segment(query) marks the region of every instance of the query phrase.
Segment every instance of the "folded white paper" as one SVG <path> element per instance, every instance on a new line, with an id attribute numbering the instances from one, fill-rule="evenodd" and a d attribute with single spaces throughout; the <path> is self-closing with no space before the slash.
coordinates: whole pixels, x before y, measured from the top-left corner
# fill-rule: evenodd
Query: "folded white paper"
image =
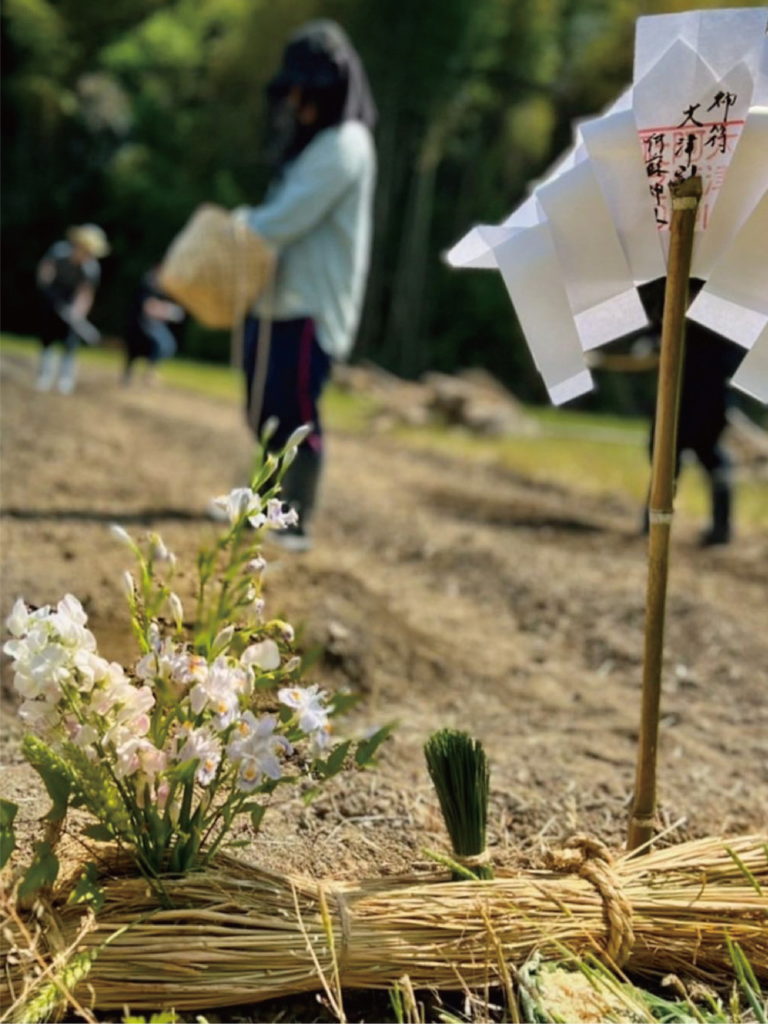
<path id="1" fill-rule="evenodd" d="M 584 159 L 538 188 L 535 193 L 552 232 L 561 274 L 583 348 L 589 350 L 618 337 L 637 331 L 647 325 L 647 319 L 613 223 L 610 211 L 602 195 L 591 161 Z"/>
<path id="2" fill-rule="evenodd" d="M 651 198 L 634 116 L 632 109 L 624 109 L 582 123 L 578 128 L 611 217 L 634 283 L 641 284 L 665 275 L 666 267 L 664 253 L 655 223 Z"/>
<path id="3" fill-rule="evenodd" d="M 551 233 L 546 223 L 520 231 L 494 250 L 497 262 L 538 370 L 543 379 L 552 402 L 558 405 L 592 389 L 593 382 L 585 363 L 579 338 L 559 271 L 558 259 Z"/>
<path id="4" fill-rule="evenodd" d="M 752 212 L 763 193 L 768 189 L 768 107 L 752 107 L 749 111 L 738 145 L 731 160 L 725 179 L 706 229 L 697 236 L 694 246 L 691 277 L 707 280 L 715 263 L 732 242 L 735 236 Z"/>
<path id="5" fill-rule="evenodd" d="M 763 403 L 768 404 L 768 328 L 764 328 L 751 349 L 745 356 L 731 381 L 731 385 Z"/>
<path id="6" fill-rule="evenodd" d="M 768 192 L 766 191 L 731 243 L 715 264 L 707 282 L 698 294 L 687 313 L 689 318 L 734 341 L 746 348 L 751 348 L 768 324 Z"/>
<path id="7" fill-rule="evenodd" d="M 637 21 L 633 85 L 599 116 L 577 125 L 573 144 L 533 187 L 533 193 L 500 224 L 475 226 L 445 256 L 452 266 L 496 268 L 501 272 L 535 361 L 556 404 L 589 390 L 592 382 L 580 352 L 642 329 L 647 323 L 635 286 L 665 275 L 669 235 L 671 183 L 697 174 L 703 179 L 703 194 L 697 216 L 692 275 L 707 281 L 688 315 L 749 348 L 764 334 L 768 296 L 764 250 L 767 233 L 763 203 L 768 167 L 768 99 L 768 7 L 684 12 L 641 18 Z M 759 371 L 747 368 L 739 379 L 760 391 Z M 749 354 L 757 368 L 765 356 Z"/>
<path id="8" fill-rule="evenodd" d="M 727 10 L 699 11 L 639 18 L 636 27 L 633 107 L 644 153 L 657 223 L 662 231 L 668 229 L 670 217 L 669 183 L 696 174 L 702 177 L 703 193 L 697 216 L 697 228 L 705 230 L 717 200 L 732 155 L 735 149 L 759 78 L 768 16 L 767 8 L 744 8 Z"/>

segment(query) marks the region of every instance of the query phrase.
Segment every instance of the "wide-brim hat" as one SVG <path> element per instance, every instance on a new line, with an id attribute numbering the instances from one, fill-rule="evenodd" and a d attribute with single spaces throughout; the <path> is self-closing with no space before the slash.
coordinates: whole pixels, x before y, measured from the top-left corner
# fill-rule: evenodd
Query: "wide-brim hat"
<path id="1" fill-rule="evenodd" d="M 111 250 L 104 230 L 96 224 L 89 223 L 81 225 L 74 225 L 67 230 L 67 238 L 73 245 L 77 245 L 83 248 L 94 258 L 99 259 L 105 257 Z"/>

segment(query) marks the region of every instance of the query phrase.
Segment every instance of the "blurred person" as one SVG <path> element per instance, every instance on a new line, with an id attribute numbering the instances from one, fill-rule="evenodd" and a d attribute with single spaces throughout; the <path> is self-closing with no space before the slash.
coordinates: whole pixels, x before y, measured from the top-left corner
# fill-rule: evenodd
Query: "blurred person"
<path id="1" fill-rule="evenodd" d="M 702 547 L 728 544 L 732 538 L 733 479 L 732 459 L 723 438 L 735 397 L 729 383 L 745 353 L 738 345 L 692 320 L 685 320 L 686 339 L 681 379 L 674 473 L 676 482 L 686 453 L 693 454 L 706 475 L 709 493 L 710 523 L 698 541 Z M 650 336 L 646 334 L 634 346 L 629 356 L 595 355 L 592 365 L 598 368 L 626 370 L 643 370 L 657 367 L 663 311 L 665 278 L 640 286 L 639 292 L 650 322 Z M 691 301 L 705 282 L 692 278 L 689 289 Z M 649 454 L 653 452 L 655 412 L 652 417 L 649 438 Z M 647 502 L 643 517 L 643 532 L 648 533 L 649 515 Z"/>
<path id="2" fill-rule="evenodd" d="M 327 19 L 304 24 L 288 40 L 279 69 L 266 88 L 270 128 L 269 148 L 277 169 L 261 205 L 238 208 L 234 216 L 273 246 L 278 257 L 274 281 L 244 323 L 244 366 L 250 426 L 258 438 L 267 421 L 278 421 L 277 429 L 267 443 L 270 449 L 280 448 L 297 426 L 311 422 L 312 430 L 283 480 L 283 499 L 299 513 L 299 526 L 273 536 L 286 547 L 301 551 L 310 548 L 310 532 L 323 463 L 323 433 L 318 403 L 335 361 L 346 359 L 352 348 L 360 316 L 369 264 L 376 158 L 372 134 L 377 114 L 365 71 L 358 54 L 340 26 Z"/>
<path id="3" fill-rule="evenodd" d="M 101 334 L 87 318 L 92 306 L 100 281 L 100 267 L 98 261 L 108 255 L 110 248 L 104 231 L 97 224 L 87 224 L 70 226 L 64 239 L 53 244 L 38 264 L 36 278 L 41 297 L 39 332 L 42 350 L 36 385 L 39 391 L 47 391 L 56 383 L 61 394 L 70 394 L 74 389 L 76 378 L 76 356 L 80 343 L 97 344 Z M 64 346 L 60 360 L 54 346 L 58 342 Z"/>
<path id="4" fill-rule="evenodd" d="M 122 381 L 125 386 L 132 384 L 136 360 L 143 359 L 147 362 L 145 383 L 152 383 L 157 364 L 162 360 L 173 358 L 177 349 L 177 338 L 170 324 L 181 324 L 186 316 L 185 310 L 171 299 L 161 290 L 157 281 L 157 267 L 153 267 L 143 275 L 130 304 L 125 332 L 125 360 Z"/>

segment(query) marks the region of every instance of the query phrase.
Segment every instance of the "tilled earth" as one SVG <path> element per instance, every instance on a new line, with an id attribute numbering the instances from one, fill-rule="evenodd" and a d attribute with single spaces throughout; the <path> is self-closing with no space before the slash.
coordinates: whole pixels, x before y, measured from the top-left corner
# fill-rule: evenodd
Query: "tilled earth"
<path id="1" fill-rule="evenodd" d="M 312 805 L 284 795 L 245 855 L 268 868 L 341 877 L 410 871 L 427 865 L 425 850 L 447 848 L 421 749 L 429 733 L 446 725 L 468 730 L 484 743 L 492 765 L 491 850 L 498 862 L 513 863 L 579 831 L 590 831 L 617 848 L 623 841 L 633 780 L 638 728 L 646 570 L 645 543 L 637 534 L 637 508 L 612 495 L 595 496 L 532 481 L 502 468 L 403 447 L 391 435 L 331 434 L 314 550 L 299 556 L 268 549 L 267 608 L 296 625 L 303 647 L 321 650 L 312 678 L 330 688 L 347 684 L 363 695 L 352 724 L 356 727 L 398 720 L 375 771 L 336 779 Z M 157 530 L 191 573 L 198 545 L 216 528 L 204 514 L 210 498 L 242 482 L 251 446 L 236 406 L 162 385 L 125 390 L 104 370 L 84 368 L 76 395 L 38 394 L 32 388 L 32 362 L 22 356 L 2 356 L 2 615 L 18 595 L 35 604 L 52 603 L 69 591 L 83 600 L 102 653 L 127 663 L 134 657 L 120 581 L 130 557 L 106 527 L 116 521 L 135 533 Z M 750 832 L 768 827 L 768 527 L 741 531 L 730 548 L 701 552 L 694 543 L 699 523 L 675 523 L 669 588 L 659 760 L 660 826 L 675 826 L 669 838 Z M 21 760 L 10 675 L 6 667 L 2 727 L 5 744 L 2 794 L 20 804 L 19 820 L 31 833 L 46 804 L 35 777 Z"/>

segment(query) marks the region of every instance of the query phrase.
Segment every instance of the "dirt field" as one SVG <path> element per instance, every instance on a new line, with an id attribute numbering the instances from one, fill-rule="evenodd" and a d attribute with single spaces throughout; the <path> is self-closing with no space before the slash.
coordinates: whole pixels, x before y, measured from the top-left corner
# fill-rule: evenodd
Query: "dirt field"
<path id="1" fill-rule="evenodd" d="M 324 648 L 314 678 L 330 687 L 347 683 L 364 695 L 354 723 L 400 722 L 375 772 L 339 779 L 307 808 L 295 797 L 282 797 L 247 855 L 266 866 L 337 877 L 398 872 L 426 866 L 425 849 L 448 849 L 421 751 L 429 732 L 446 725 L 466 729 L 483 741 L 492 763 L 491 849 L 495 859 L 508 863 L 582 829 L 619 846 L 623 841 L 633 777 L 639 709 L 646 546 L 638 536 L 635 506 L 540 485 L 497 468 L 404 449 L 389 435 L 362 437 L 334 433 L 329 438 L 329 459 L 314 551 L 302 556 L 268 551 L 267 606 L 299 628 L 302 644 Z M 41 395 L 32 390 L 32 364 L 22 356 L 4 355 L 2 401 L 2 616 L 18 595 L 35 604 L 54 602 L 70 590 L 84 602 L 103 654 L 125 661 L 132 651 L 119 579 L 130 558 L 106 528 L 114 521 L 137 533 L 151 526 L 189 567 L 200 540 L 215 527 L 204 517 L 207 500 L 237 484 L 249 453 L 249 440 L 236 407 L 159 385 L 150 390 L 124 390 L 103 370 L 85 370 L 75 396 Z M 768 827 L 768 529 L 741 531 L 729 549 L 699 551 L 694 543 L 697 524 L 681 524 L 673 536 L 660 753 L 660 820 L 665 826 L 685 819 L 674 835 L 735 834 Z M 18 729 L 7 679 L 2 723 L 6 747 L 2 793 L 21 804 L 20 818 L 29 823 L 46 805 L 17 752 Z"/>

